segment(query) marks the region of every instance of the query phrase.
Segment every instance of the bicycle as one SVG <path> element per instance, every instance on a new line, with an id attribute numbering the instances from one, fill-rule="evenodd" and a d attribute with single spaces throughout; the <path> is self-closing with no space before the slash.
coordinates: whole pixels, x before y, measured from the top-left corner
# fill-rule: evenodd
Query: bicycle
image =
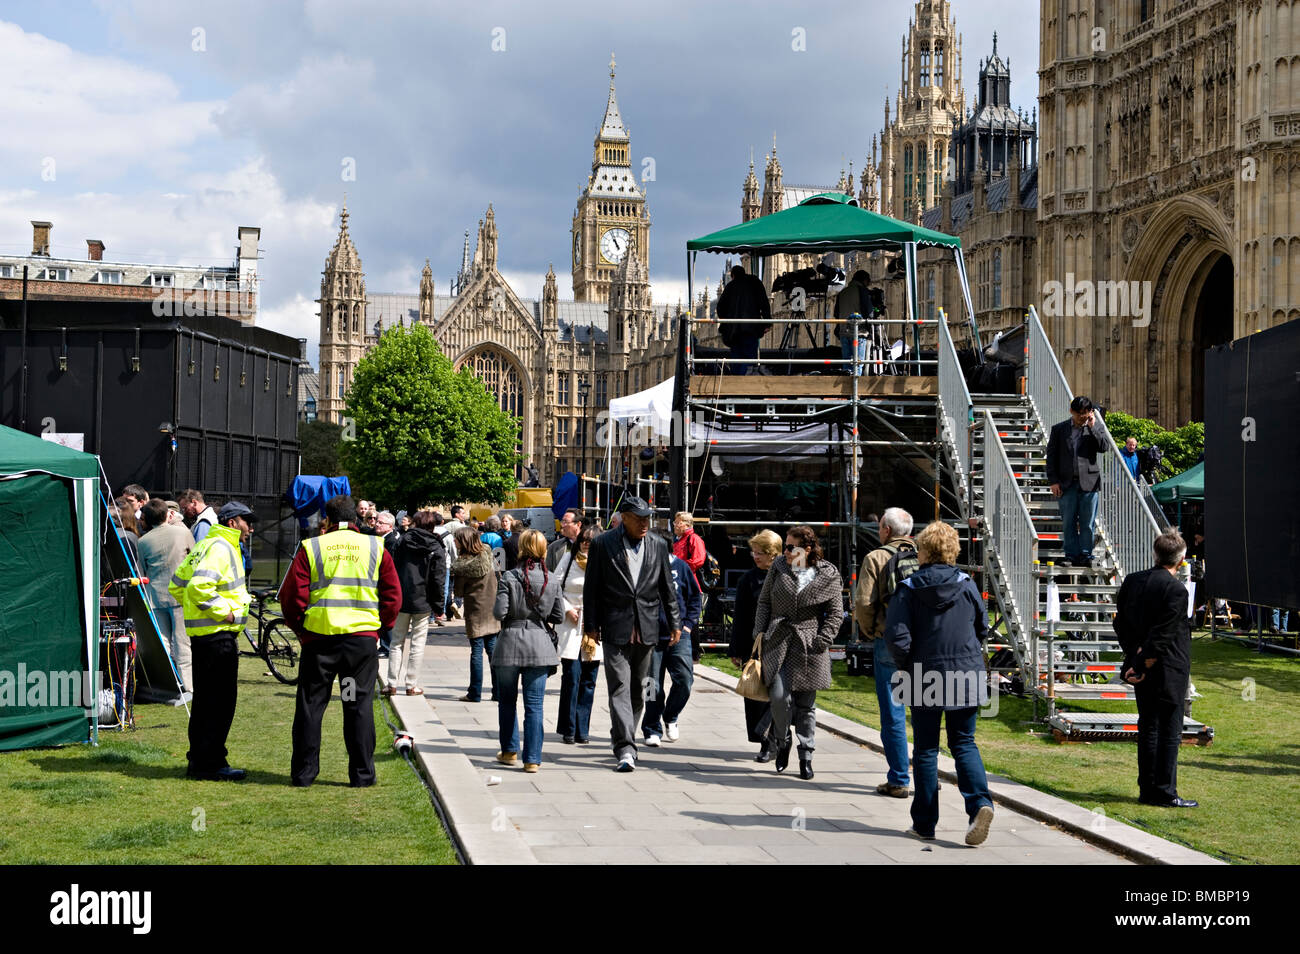
<path id="1" fill-rule="evenodd" d="M 246 627 L 243 632 L 253 651 L 241 651 L 240 655 L 257 657 L 263 659 L 272 675 L 280 682 L 289 685 L 296 685 L 298 681 L 298 664 L 300 653 L 298 638 L 282 616 L 267 609 L 266 604 L 273 600 L 278 590 L 271 588 L 256 591 L 252 594 L 255 606 L 250 606 L 249 615 L 258 621 L 256 641 Z"/>

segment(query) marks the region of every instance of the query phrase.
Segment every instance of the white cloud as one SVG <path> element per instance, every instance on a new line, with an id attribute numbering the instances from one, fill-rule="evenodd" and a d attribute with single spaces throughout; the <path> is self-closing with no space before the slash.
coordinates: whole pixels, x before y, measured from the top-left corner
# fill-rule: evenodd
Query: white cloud
<path id="1" fill-rule="evenodd" d="M 319 323 L 317 303 L 300 292 L 291 299 L 273 307 L 265 308 L 259 312 L 256 321 L 258 326 L 295 338 L 307 338 L 306 359 L 316 367 L 318 358 Z"/>
<path id="2" fill-rule="evenodd" d="M 51 186 L 65 177 L 100 183 L 139 167 L 154 173 L 171 172 L 191 166 L 194 145 L 217 132 L 212 120 L 215 101 L 185 101 L 169 75 L 113 57 L 87 54 L 11 23 L 0 22 L 0 90 L 4 91 L 5 126 L 10 132 L 21 130 L 22 134 L 0 136 L 0 162 L 17 178 Z"/>

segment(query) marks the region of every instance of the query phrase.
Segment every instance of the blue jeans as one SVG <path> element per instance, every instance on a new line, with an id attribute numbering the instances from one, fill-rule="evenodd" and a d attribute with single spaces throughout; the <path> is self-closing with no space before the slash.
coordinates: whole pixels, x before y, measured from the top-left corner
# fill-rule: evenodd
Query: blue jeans
<path id="1" fill-rule="evenodd" d="M 913 827 L 921 835 L 933 835 L 939 817 L 937 768 L 939 749 L 939 729 L 941 717 L 946 721 L 948 747 L 956 764 L 958 788 L 964 799 L 967 816 L 972 821 L 982 805 L 992 806 L 985 770 L 974 738 L 978 709 L 974 707 L 946 711 L 940 708 L 912 707 L 914 741 L 913 764 L 915 775 L 914 797 L 911 808 Z"/>
<path id="2" fill-rule="evenodd" d="M 585 662 L 579 659 L 561 660 L 560 669 L 562 675 L 557 726 L 557 732 L 564 737 L 573 736 L 580 739 L 589 739 L 589 727 L 598 675 L 602 664 L 598 661 Z"/>
<path id="3" fill-rule="evenodd" d="M 656 682 L 655 693 L 647 695 L 646 707 L 641 730 L 645 736 L 664 734 L 661 719 L 670 723 L 675 723 L 688 702 L 693 684 L 693 664 L 692 645 L 689 633 L 684 633 L 676 645 L 671 645 L 666 641 L 660 641 L 653 650 L 650 675 Z M 672 689 L 665 694 L 665 675 L 671 675 Z"/>
<path id="4" fill-rule="evenodd" d="M 875 684 L 881 722 L 881 736 L 888 765 L 887 780 L 889 784 L 906 787 L 909 782 L 909 763 L 908 759 L 905 706 L 893 699 L 891 679 L 897 668 L 894 658 L 885 639 L 878 636 L 873 642 Z"/>
<path id="5" fill-rule="evenodd" d="M 544 729 L 543 702 L 548 671 L 546 666 L 506 666 L 494 667 L 494 677 L 498 695 L 500 747 L 502 752 L 519 752 L 519 734 L 517 716 L 517 703 L 520 683 L 522 680 L 524 709 L 524 740 L 522 759 L 525 764 L 540 764 Z"/>
<path id="6" fill-rule="evenodd" d="M 1076 482 L 1063 489 L 1059 504 L 1063 527 L 1063 547 L 1066 559 L 1092 559 L 1095 540 L 1095 524 L 1098 502 L 1098 491 L 1083 492 Z"/>
<path id="7" fill-rule="evenodd" d="M 841 357 L 845 363 L 843 367 L 843 373 L 847 375 L 861 375 L 865 369 L 865 365 L 850 366 L 847 362 L 851 361 L 853 354 L 852 339 L 846 330 L 845 336 L 840 338 Z M 858 337 L 858 360 L 866 361 L 868 341 L 865 337 Z"/>
<path id="8" fill-rule="evenodd" d="M 1273 628 L 1283 632 L 1287 631 L 1289 620 L 1289 610 L 1274 608 L 1272 611 L 1272 622 Z"/>
<path id="9" fill-rule="evenodd" d="M 495 634 L 490 636 L 480 637 L 471 637 L 470 683 L 467 693 L 471 701 L 478 702 L 481 698 L 483 678 L 483 656 L 485 648 L 490 668 L 497 637 Z M 497 702 L 498 696 L 495 674 L 490 673 L 493 677 L 490 699 Z"/>

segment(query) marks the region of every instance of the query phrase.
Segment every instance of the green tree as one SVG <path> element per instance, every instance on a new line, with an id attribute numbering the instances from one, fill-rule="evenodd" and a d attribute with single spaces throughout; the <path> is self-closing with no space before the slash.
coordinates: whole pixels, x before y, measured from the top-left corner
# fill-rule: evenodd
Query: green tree
<path id="1" fill-rule="evenodd" d="M 298 429 L 298 437 L 301 459 L 301 473 L 308 475 L 341 476 L 339 452 L 342 429 L 340 425 L 318 420 L 308 423 L 300 423 Z"/>
<path id="2" fill-rule="evenodd" d="M 377 501 L 411 510 L 425 503 L 470 500 L 496 504 L 504 501 L 516 486 L 515 472 L 521 458 L 516 449 L 519 438 L 519 422 L 501 409 L 485 387 L 467 368 L 457 373 L 427 327 L 418 324 L 408 328 L 396 326 L 385 331 L 376 347 L 358 363 L 347 399 L 347 414 L 355 423 L 355 440 L 342 442 L 341 462 L 356 484 Z"/>
<path id="3" fill-rule="evenodd" d="M 1140 447 L 1154 445 L 1160 448 L 1164 455 L 1157 479 L 1166 479 L 1183 472 L 1196 464 L 1204 449 L 1205 439 L 1204 424 L 1200 422 L 1190 422 L 1173 431 L 1166 430 L 1152 420 L 1134 417 L 1117 411 L 1111 411 L 1105 415 L 1105 422 L 1117 444 L 1122 446 L 1128 437 L 1135 437 Z"/>

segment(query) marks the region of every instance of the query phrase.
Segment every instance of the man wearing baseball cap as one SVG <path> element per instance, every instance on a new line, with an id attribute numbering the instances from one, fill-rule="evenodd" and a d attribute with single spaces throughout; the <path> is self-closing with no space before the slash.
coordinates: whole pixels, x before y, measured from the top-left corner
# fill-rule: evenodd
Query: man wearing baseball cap
<path id="1" fill-rule="evenodd" d="M 241 543 L 250 536 L 257 516 L 243 503 L 228 501 L 217 514 L 217 524 L 211 528 L 179 566 L 169 585 L 169 593 L 182 604 L 185 630 L 190 639 L 192 657 L 193 697 L 189 727 L 188 772 L 190 778 L 221 781 L 240 781 L 246 776 L 245 770 L 228 766 L 226 743 L 237 702 L 238 655 L 237 638 L 247 620 L 251 597 L 247 589 Z"/>
<path id="2" fill-rule="evenodd" d="M 357 524 L 357 507 L 350 496 L 339 495 L 327 501 L 321 535 L 302 541 L 278 595 L 284 617 L 302 641 L 295 716 L 292 731 L 291 783 L 299 788 L 312 785 L 318 775 L 322 720 L 336 677 L 340 684 L 345 745 L 349 758 L 349 782 L 354 787 L 367 787 L 375 783 L 374 750 L 376 745 L 372 699 L 378 672 L 378 643 L 380 630 L 393 627 L 402 605 L 402 590 L 395 564 L 378 535 L 363 535 Z"/>
<path id="3" fill-rule="evenodd" d="M 622 517 L 621 525 L 602 534 L 590 548 L 583 591 L 583 619 L 585 631 L 604 646 L 604 663 L 610 702 L 611 738 L 620 773 L 635 770 L 637 752 L 635 737 L 643 716 L 646 689 L 653 652 L 658 642 L 661 612 L 667 622 L 669 645 L 675 645 L 681 637 L 680 610 L 673 582 L 668 544 L 658 536 L 647 534 L 653 511 L 643 499 L 630 495 L 623 498 L 617 508 Z"/>

